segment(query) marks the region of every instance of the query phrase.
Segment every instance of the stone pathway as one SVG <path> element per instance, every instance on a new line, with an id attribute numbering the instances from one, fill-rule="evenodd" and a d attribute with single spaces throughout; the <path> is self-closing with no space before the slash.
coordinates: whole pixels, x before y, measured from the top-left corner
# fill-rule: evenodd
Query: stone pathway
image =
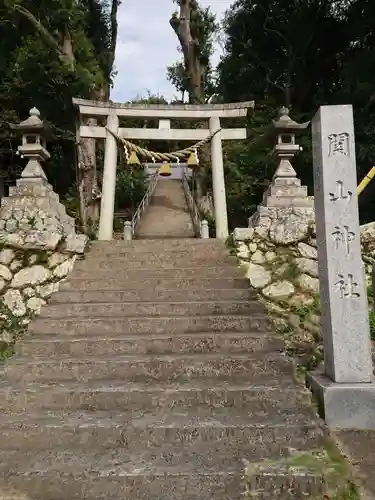
<path id="1" fill-rule="evenodd" d="M 180 180 L 159 179 L 154 192 L 149 208 L 141 221 L 140 226 L 137 231 L 137 238 L 147 238 L 151 239 L 156 238 L 195 238 L 194 230 L 190 214 L 187 206 L 182 184 Z"/>

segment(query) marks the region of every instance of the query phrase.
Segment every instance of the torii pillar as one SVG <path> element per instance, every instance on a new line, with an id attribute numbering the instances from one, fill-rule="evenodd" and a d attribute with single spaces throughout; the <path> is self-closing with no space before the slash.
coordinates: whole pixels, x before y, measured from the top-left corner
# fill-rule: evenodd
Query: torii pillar
<path id="1" fill-rule="evenodd" d="M 213 187 L 214 209 L 216 229 L 216 238 L 221 239 L 226 239 L 229 235 L 226 196 L 225 183 L 224 166 L 223 161 L 222 142 L 220 128 L 220 118 L 215 116 L 210 118 L 209 124 L 210 128 L 210 134 L 215 134 L 211 140 L 211 147 L 212 179 Z"/>

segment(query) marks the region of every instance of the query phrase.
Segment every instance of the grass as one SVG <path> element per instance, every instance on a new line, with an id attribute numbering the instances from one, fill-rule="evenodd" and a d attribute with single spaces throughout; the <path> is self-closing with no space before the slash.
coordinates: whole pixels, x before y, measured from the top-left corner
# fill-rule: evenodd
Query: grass
<path id="1" fill-rule="evenodd" d="M 312 314 L 320 315 L 320 300 L 319 296 L 315 296 L 312 303 L 311 303 L 307 305 L 302 305 L 294 308 L 293 310 L 299 317 L 302 323 L 305 320 Z"/>
<path id="2" fill-rule="evenodd" d="M 371 310 L 369 313 L 370 334 L 371 340 L 374 341 L 375 341 L 375 311 Z"/>
<path id="3" fill-rule="evenodd" d="M 0 362 L 3 362 L 14 355 L 15 352 L 14 345 L 10 345 L 4 342 L 0 342 Z"/>
<path id="4" fill-rule="evenodd" d="M 370 336 L 372 341 L 375 341 L 375 316 L 374 303 L 374 299 L 373 290 L 371 285 L 370 284 L 367 288 L 367 292 L 369 307 L 369 318 L 370 332 Z"/>
<path id="5" fill-rule="evenodd" d="M 300 275 L 301 275 L 301 271 L 300 270 L 295 262 L 291 261 L 292 262 L 289 262 L 284 272 L 283 272 L 281 277 L 286 280 L 293 282 L 295 282 Z"/>

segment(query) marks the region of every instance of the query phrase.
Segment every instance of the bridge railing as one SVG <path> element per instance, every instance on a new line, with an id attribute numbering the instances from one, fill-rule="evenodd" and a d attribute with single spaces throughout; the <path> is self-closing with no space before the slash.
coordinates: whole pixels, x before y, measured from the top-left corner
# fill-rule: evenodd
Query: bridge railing
<path id="1" fill-rule="evenodd" d="M 201 219 L 199 210 L 193 196 L 189 185 L 188 178 L 186 170 L 185 170 L 183 175 L 182 182 L 186 200 L 192 219 L 195 233 L 196 237 L 205 239 L 209 238 L 209 230 L 207 221 Z"/>
<path id="2" fill-rule="evenodd" d="M 133 240 L 137 226 L 142 217 L 144 213 L 147 209 L 157 184 L 158 180 L 158 172 L 156 172 L 151 176 L 147 190 L 145 194 L 140 202 L 134 215 L 131 221 L 126 221 L 124 224 L 124 240 Z"/>

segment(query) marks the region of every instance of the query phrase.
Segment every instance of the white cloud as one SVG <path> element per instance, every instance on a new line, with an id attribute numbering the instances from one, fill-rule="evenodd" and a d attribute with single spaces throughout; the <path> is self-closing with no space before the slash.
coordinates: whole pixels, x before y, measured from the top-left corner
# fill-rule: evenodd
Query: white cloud
<path id="1" fill-rule="evenodd" d="M 115 63 L 117 74 L 111 96 L 114 101 L 127 101 L 139 96 L 145 96 L 148 90 L 154 94 L 158 94 L 170 98 L 177 93 L 166 79 L 166 68 L 180 57 L 177 50 L 178 42 L 175 34 L 169 24 L 170 15 L 176 8 L 172 0 L 126 0 L 120 6 L 118 19 L 119 23 L 118 38 Z M 210 6 L 212 11 L 221 19 L 225 11 L 234 0 L 201 0 L 201 5 L 205 7 Z M 218 46 L 214 62 L 218 61 L 219 54 Z"/>

